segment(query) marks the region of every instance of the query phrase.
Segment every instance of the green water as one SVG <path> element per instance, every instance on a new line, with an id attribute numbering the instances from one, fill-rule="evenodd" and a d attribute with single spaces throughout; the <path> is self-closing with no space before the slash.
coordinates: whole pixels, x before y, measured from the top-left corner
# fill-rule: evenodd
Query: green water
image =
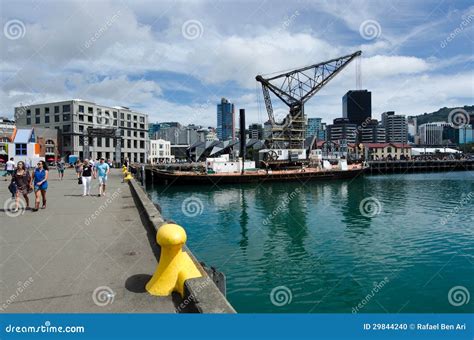
<path id="1" fill-rule="evenodd" d="M 432 312 L 463 313 L 474 312 L 474 171 L 448 173 L 369 176 L 352 180 L 325 182 L 256 184 L 237 186 L 155 186 L 148 189 L 154 201 L 160 204 L 164 216 L 177 222 L 186 228 L 188 235 L 188 245 L 199 259 L 225 273 L 227 277 L 227 297 L 238 312 L 363 313 Z"/>

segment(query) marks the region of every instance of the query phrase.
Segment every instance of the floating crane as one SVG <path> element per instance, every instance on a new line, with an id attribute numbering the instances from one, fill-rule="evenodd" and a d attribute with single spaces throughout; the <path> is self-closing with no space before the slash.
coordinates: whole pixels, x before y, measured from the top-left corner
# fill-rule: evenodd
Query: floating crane
<path id="1" fill-rule="evenodd" d="M 305 137 L 306 124 L 304 110 L 304 104 L 322 88 L 353 60 L 361 55 L 361 50 L 351 54 L 294 70 L 283 73 L 269 78 L 265 78 L 261 75 L 256 75 L 256 80 L 261 83 L 266 108 L 272 127 L 271 134 L 266 143 L 271 150 L 271 160 L 275 160 L 275 149 L 289 149 L 287 154 L 291 153 L 291 150 L 303 150 Z M 289 107 L 289 112 L 281 123 L 275 120 L 270 94 L 272 92 Z"/>

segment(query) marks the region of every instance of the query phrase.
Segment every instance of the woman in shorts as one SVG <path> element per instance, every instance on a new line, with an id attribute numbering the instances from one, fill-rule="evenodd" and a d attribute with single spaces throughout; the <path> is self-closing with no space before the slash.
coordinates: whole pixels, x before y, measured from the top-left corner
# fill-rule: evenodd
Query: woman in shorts
<path id="1" fill-rule="evenodd" d="M 35 198 L 35 207 L 32 211 L 38 211 L 40 203 L 40 196 L 42 196 L 42 209 L 46 209 L 46 191 L 48 187 L 48 167 L 44 161 L 39 161 L 36 168 L 35 167 L 33 178 L 34 182 Z"/>

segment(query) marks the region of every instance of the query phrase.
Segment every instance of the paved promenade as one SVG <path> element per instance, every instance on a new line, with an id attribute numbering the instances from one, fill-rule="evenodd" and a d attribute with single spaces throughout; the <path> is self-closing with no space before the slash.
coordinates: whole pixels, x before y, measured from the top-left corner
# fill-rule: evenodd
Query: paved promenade
<path id="1" fill-rule="evenodd" d="M 8 182 L 0 180 L 0 312 L 7 313 L 28 312 L 67 312 L 108 313 L 124 312 L 151 313 L 155 312 L 174 313 L 176 304 L 180 304 L 179 297 L 153 297 L 144 291 L 144 285 L 154 272 L 159 256 L 159 249 L 154 243 L 154 236 L 145 228 L 127 183 L 121 183 L 121 173 L 115 169 L 110 174 L 106 197 L 98 197 L 98 180 L 93 180 L 92 197 L 82 197 L 82 185 L 78 185 L 73 169 L 66 169 L 64 181 L 59 181 L 56 169 L 50 169 L 47 209 L 36 212 L 28 210 L 16 216 L 9 216 L 5 208 L 10 196 L 7 188 Z M 34 206 L 34 196 L 30 193 L 30 206 Z"/>

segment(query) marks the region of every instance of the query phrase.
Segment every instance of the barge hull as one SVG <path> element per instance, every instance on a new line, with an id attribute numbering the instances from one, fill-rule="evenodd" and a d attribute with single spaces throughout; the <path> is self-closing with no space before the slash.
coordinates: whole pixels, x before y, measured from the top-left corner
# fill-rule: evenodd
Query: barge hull
<path id="1" fill-rule="evenodd" d="M 210 175 L 204 174 L 178 174 L 170 172 L 156 170 L 152 170 L 152 174 L 153 182 L 165 184 L 212 184 L 232 184 L 253 183 L 272 182 L 295 181 L 303 182 L 317 180 L 326 180 L 349 179 L 357 177 L 365 172 L 361 169 L 356 170 L 336 171 L 287 173 L 253 174 L 249 173 L 230 175 L 224 175 L 214 174 Z"/>

